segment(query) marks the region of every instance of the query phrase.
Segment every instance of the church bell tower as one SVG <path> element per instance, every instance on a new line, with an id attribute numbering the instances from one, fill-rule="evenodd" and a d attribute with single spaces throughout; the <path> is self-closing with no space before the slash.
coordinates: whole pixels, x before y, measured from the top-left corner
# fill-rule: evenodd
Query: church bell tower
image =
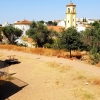
<path id="1" fill-rule="evenodd" d="M 71 2 L 69 3 L 71 4 L 66 5 L 66 29 L 70 27 L 76 27 L 76 5 Z"/>

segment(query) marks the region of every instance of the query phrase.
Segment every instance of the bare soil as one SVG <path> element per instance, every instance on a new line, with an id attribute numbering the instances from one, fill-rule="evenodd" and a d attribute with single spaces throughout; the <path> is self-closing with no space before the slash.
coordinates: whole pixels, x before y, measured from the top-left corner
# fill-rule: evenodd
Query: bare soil
<path id="1" fill-rule="evenodd" d="M 10 86 L 3 88 L 3 90 L 8 89 L 2 93 L 8 94 L 5 92 L 9 90 L 10 94 L 5 97 L 2 97 L 2 95 L 0 95 L 0 99 L 1 98 L 12 100 L 100 100 L 100 77 L 99 79 L 100 73 L 100 68 L 95 66 L 84 63 L 83 61 L 66 59 L 63 58 L 51 57 L 44 56 L 32 54 L 21 52 L 14 51 L 8 50 L 0 50 L 0 60 L 6 60 L 8 55 L 15 55 L 15 58 L 19 60 L 21 63 L 9 65 L 9 74 L 15 79 L 7 81 L 10 82 Z M 10 87 L 11 85 L 12 87 L 12 88 Z"/>

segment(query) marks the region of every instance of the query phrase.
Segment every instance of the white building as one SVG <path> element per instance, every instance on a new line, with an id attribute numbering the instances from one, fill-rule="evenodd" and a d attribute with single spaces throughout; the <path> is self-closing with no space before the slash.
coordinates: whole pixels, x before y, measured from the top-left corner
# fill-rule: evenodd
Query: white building
<path id="1" fill-rule="evenodd" d="M 87 19 L 88 24 L 96 22 L 95 21 L 95 19 Z"/>
<path id="2" fill-rule="evenodd" d="M 83 25 L 79 25 L 81 26 L 77 26 L 76 28 L 78 32 L 83 31 L 85 31 L 86 27 Z"/>
<path id="3" fill-rule="evenodd" d="M 14 42 L 18 42 L 16 43 L 26 45 L 29 47 L 34 47 L 32 42 L 26 41 L 23 40 L 23 37 L 27 37 L 26 32 L 30 27 L 31 21 L 25 20 L 21 20 L 23 21 L 18 21 L 14 23 L 14 27 L 17 28 L 21 29 L 23 32 L 22 36 Z"/>
<path id="4" fill-rule="evenodd" d="M 63 19 L 64 20 L 60 20 L 57 24 L 57 26 L 61 26 L 65 27 L 65 22 L 67 22 Z"/>
<path id="5" fill-rule="evenodd" d="M 2 26 L 4 27 L 10 25 L 8 22 L 5 22 Z"/>
<path id="6" fill-rule="evenodd" d="M 23 35 L 26 36 L 26 32 L 30 27 L 31 21 L 25 20 L 21 21 L 18 21 L 14 23 L 14 27 L 17 28 L 21 29 L 23 32 L 22 36 Z"/>

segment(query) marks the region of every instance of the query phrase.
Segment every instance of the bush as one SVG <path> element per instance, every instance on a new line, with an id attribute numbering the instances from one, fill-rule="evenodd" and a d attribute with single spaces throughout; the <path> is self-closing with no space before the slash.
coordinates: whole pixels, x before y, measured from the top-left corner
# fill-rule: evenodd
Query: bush
<path id="1" fill-rule="evenodd" d="M 98 53 L 96 48 L 92 48 L 89 54 L 91 54 L 89 56 L 92 61 L 92 64 L 96 64 L 99 63 L 100 59 L 100 54 Z"/>
<path id="2" fill-rule="evenodd" d="M 44 43 L 44 48 L 51 48 L 51 44 L 47 43 L 45 45 Z"/>

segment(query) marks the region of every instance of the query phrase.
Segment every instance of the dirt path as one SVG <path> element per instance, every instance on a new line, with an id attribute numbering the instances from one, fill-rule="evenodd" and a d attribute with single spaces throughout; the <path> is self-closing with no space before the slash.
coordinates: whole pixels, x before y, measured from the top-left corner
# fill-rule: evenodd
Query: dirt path
<path id="1" fill-rule="evenodd" d="M 9 96 L 9 99 L 12 100 L 88 100 L 88 98 L 87 94 L 88 95 L 90 95 L 89 98 L 90 98 L 89 100 L 95 100 L 99 100 L 100 96 L 100 88 L 99 90 L 100 86 L 96 85 L 98 83 L 94 84 L 89 78 L 90 78 L 93 80 L 90 76 L 93 75 L 93 76 L 100 75 L 100 68 L 98 67 L 87 64 L 81 61 L 65 59 L 64 58 L 50 57 L 43 56 L 39 55 L 31 54 L 21 52 L 4 50 L 0 50 L 0 54 L 1 56 L 0 58 L 5 59 L 7 58 L 7 55 L 16 55 L 15 57 L 22 63 L 18 64 L 17 64 L 9 66 L 9 73 L 14 75 L 12 76 L 15 77 L 19 79 L 28 84 L 27 86 L 18 91 L 12 95 Z M 89 83 L 89 85 L 88 86 L 84 83 L 88 81 Z M 65 66 L 66 67 L 61 67 L 61 66 Z M 86 76 L 90 75 L 89 77 Z M 95 93 L 93 92 L 94 90 L 95 92 Z"/>
<path id="2" fill-rule="evenodd" d="M 87 64 L 81 61 L 76 60 L 72 60 L 61 58 L 54 57 L 50 57 L 39 55 L 26 53 L 14 51 L 2 50 L 0 50 L 0 53 L 8 55 L 12 55 L 21 56 L 23 57 L 35 59 L 46 62 L 56 62 L 60 64 L 65 65 L 71 66 L 78 69 L 86 71 L 93 74 L 100 75 L 100 68 L 93 65 Z"/>

